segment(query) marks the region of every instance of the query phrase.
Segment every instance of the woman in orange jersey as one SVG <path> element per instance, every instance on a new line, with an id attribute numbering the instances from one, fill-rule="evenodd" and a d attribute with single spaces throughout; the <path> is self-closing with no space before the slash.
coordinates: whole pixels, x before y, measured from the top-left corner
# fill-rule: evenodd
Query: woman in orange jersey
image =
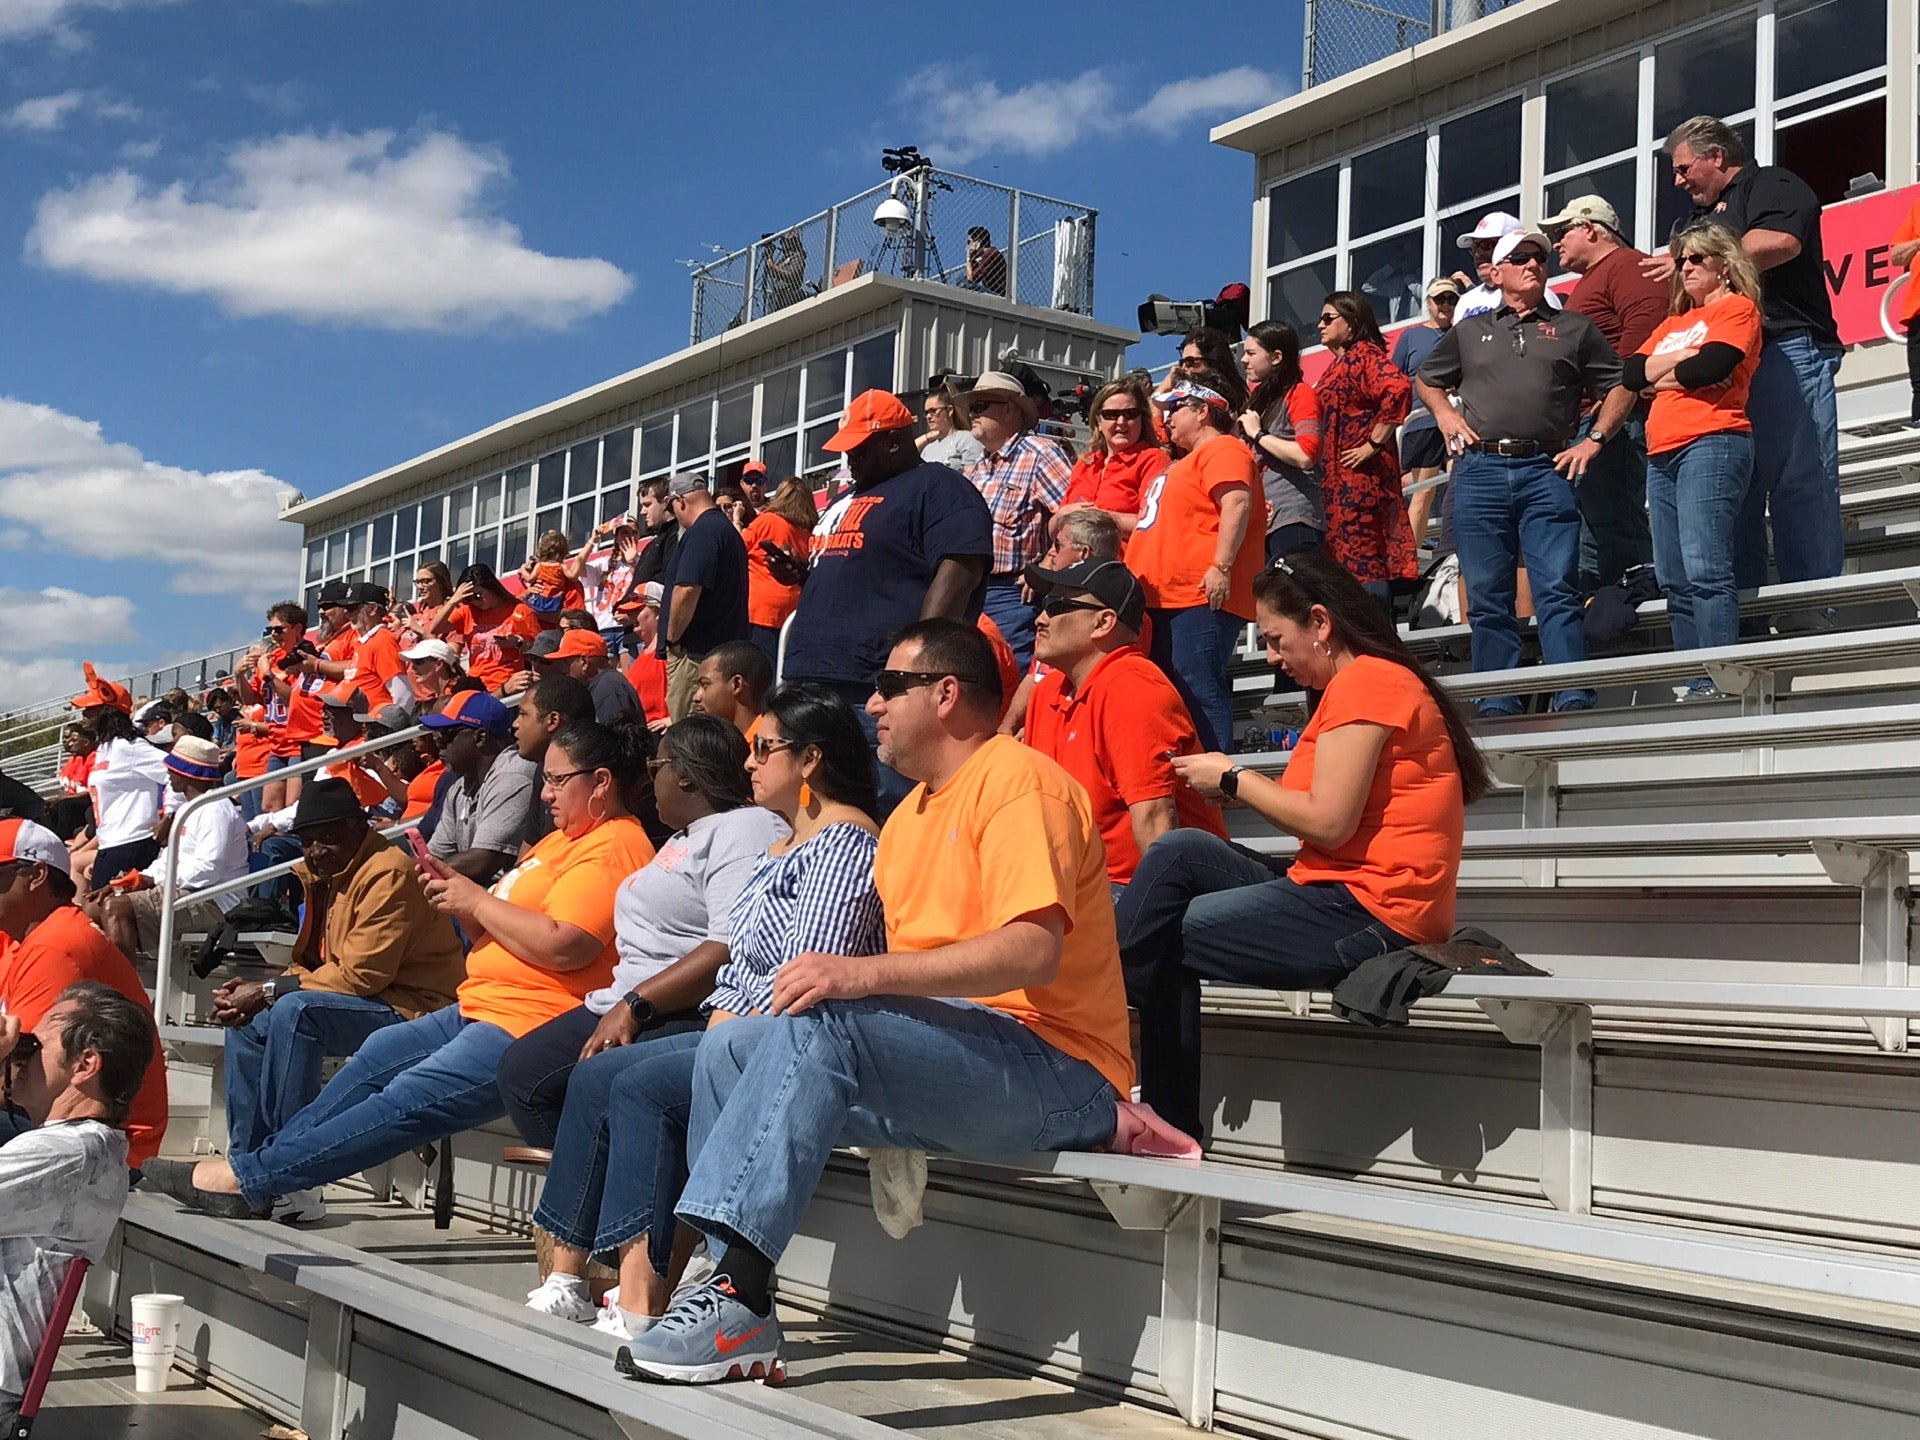
<path id="1" fill-rule="evenodd" d="M 748 604 L 749 638 L 777 667 L 779 630 L 797 606 L 811 546 L 812 530 L 820 518 L 810 488 L 795 476 L 782 482 L 762 511 L 752 517 L 741 531 L 748 558 Z"/>
<path id="2" fill-rule="evenodd" d="M 544 758 L 544 797 L 556 827 L 489 890 L 436 865 L 421 875 L 430 900 L 477 938 L 455 1004 L 376 1033 L 295 1122 L 258 1148 L 215 1160 L 158 1162 L 148 1185 L 209 1213 L 242 1219 L 267 1214 L 275 1198 L 328 1183 L 505 1115 L 497 1078 L 501 1058 L 516 1039 L 579 1005 L 588 993 L 610 984 L 616 959 L 614 905 L 622 880 L 652 860 L 653 848 L 632 812 L 631 801 L 648 785 L 645 732 L 575 721 L 553 739 Z"/>

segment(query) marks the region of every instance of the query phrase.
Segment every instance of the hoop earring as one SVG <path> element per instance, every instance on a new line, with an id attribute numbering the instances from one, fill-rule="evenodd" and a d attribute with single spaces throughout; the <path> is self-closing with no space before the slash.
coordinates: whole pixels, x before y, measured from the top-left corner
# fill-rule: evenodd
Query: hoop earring
<path id="1" fill-rule="evenodd" d="M 594 806 L 594 799 L 590 797 L 588 805 L 588 812 L 591 820 L 597 824 L 602 822 L 607 818 L 604 803 L 596 813 Z"/>
<path id="2" fill-rule="evenodd" d="M 1312 644 L 1312 650 L 1315 655 L 1324 658 L 1330 657 L 1331 653 L 1331 648 L 1321 641 L 1315 640 Z"/>
<path id="3" fill-rule="evenodd" d="M 807 810 L 811 808 L 813 797 L 810 787 L 804 780 L 799 791 L 798 801 L 800 809 Z"/>

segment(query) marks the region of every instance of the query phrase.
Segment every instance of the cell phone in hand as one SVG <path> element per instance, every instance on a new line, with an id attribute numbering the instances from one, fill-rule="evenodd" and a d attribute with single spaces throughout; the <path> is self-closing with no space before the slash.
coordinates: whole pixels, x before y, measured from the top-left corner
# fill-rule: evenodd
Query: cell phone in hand
<path id="1" fill-rule="evenodd" d="M 416 830 L 405 832 L 405 841 L 420 865 L 429 874 L 436 877 L 444 877 L 447 873 L 444 866 L 430 853 L 427 843 Z"/>

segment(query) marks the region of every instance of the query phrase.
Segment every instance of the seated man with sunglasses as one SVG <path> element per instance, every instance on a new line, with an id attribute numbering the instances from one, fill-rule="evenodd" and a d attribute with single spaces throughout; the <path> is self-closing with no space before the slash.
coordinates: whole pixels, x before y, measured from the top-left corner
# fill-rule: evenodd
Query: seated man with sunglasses
<path id="1" fill-rule="evenodd" d="M 1418 372 L 1416 383 L 1453 455 L 1454 522 L 1467 601 L 1475 672 L 1518 668 L 1522 646 L 1516 613 L 1517 565 L 1524 560 L 1531 586 L 1543 658 L 1549 664 L 1586 660 L 1579 578 L 1580 517 L 1574 491 L 1606 443 L 1618 434 L 1638 398 L 1621 384 L 1622 362 L 1594 323 L 1582 314 L 1547 309 L 1544 302 L 1552 245 L 1543 233 L 1525 230 L 1505 235 L 1493 251 L 1492 274 L 1503 295 L 1499 308 L 1460 320 L 1442 337 Z M 1555 711 L 1590 709 L 1597 699 L 1590 689 L 1566 689 L 1555 696 Z M 1524 704 L 1518 696 L 1481 700 L 1480 714 L 1518 714 Z M 1573 444 L 1583 397 L 1599 402 L 1598 415 L 1585 438 Z"/>
<path id="2" fill-rule="evenodd" d="M 624 1374 L 693 1383 L 769 1375 L 780 1366 L 781 1330 L 769 1293 L 773 1268 L 797 1228 L 835 1144 L 890 1147 L 986 1156 L 1031 1149 L 1088 1149 L 1108 1143 L 1135 1078 L 1103 845 L 1084 790 L 1055 762 L 997 732 L 1001 689 L 989 644 L 972 625 L 934 618 L 899 631 L 867 705 L 877 722 L 881 759 L 918 783 L 881 829 L 873 879 L 884 909 L 887 952 L 868 956 L 799 954 L 774 975 L 771 1014 L 738 1018 L 702 1036 L 689 1125 L 690 1174 L 676 1214 L 725 1248 L 712 1281 L 688 1288 L 618 1359 Z"/>
<path id="3" fill-rule="evenodd" d="M 1221 814 L 1175 774 L 1170 757 L 1202 753 L 1195 725 L 1177 690 L 1139 645 L 1145 621 L 1145 596 L 1136 578 L 1119 561 L 1088 559 L 1057 570 L 1031 565 L 1025 574 L 1032 589 L 1043 598 L 1036 626 L 1035 655 L 1048 669 L 1034 687 L 1025 727 L 1025 743 L 1057 762 L 1086 789 L 1105 844 L 1107 871 L 1117 899 L 1152 841 L 1174 829 L 1197 828 L 1226 838 Z"/>

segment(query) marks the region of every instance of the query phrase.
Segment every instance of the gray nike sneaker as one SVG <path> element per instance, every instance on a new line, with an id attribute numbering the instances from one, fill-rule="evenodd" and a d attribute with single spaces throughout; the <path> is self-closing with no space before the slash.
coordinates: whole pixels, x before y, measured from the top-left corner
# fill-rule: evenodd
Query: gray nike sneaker
<path id="1" fill-rule="evenodd" d="M 782 1383 L 787 1376 L 780 1357 L 783 1334 L 776 1314 L 758 1316 L 736 1298 L 725 1278 L 688 1289 L 677 1295 L 664 1316 L 616 1353 L 616 1369 L 628 1378 L 692 1384 L 704 1384 L 741 1379 L 760 1379 L 772 1384 Z"/>

